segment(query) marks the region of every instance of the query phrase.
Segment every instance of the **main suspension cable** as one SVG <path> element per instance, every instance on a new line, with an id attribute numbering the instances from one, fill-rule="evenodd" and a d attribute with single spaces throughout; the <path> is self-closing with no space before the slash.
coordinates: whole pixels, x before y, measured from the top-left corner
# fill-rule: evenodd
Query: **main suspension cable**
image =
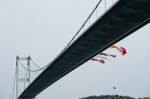
<path id="1" fill-rule="evenodd" d="M 89 20 L 98 7 L 100 4 L 102 0 L 100 0 L 91 13 L 83 24 L 79 29 L 75 35 L 74 35 L 70 41 L 66 46 L 61 52 L 59 55 L 63 53 L 69 46 L 80 32 L 84 27 L 85 25 Z"/>
<path id="2" fill-rule="evenodd" d="M 43 69 L 47 67 L 47 65 L 43 67 L 40 67 L 36 62 L 31 59 L 32 63 L 39 69 Z"/>
<path id="3" fill-rule="evenodd" d="M 24 65 L 23 63 L 19 61 L 19 62 L 23 68 L 27 70 L 28 71 L 33 72 L 37 72 L 43 70 L 47 67 L 49 66 L 47 65 L 39 69 L 37 69 L 33 70 L 29 69 L 25 66 Z"/>

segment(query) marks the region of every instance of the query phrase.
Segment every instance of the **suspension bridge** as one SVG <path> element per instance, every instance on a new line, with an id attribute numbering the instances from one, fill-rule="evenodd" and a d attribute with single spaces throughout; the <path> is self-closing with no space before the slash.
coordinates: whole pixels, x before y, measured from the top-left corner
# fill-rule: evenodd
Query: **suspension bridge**
<path id="1" fill-rule="evenodd" d="M 106 2 L 105 5 L 105 12 L 89 27 L 83 32 L 81 36 L 79 36 L 75 41 L 74 39 L 78 33 L 82 30 L 98 7 L 102 0 L 100 0 L 92 12 L 76 34 L 64 49 L 53 61 L 43 68 L 40 70 L 43 70 L 36 79 L 32 82 L 30 82 L 29 86 L 18 96 L 17 94 L 17 99 L 31 99 L 35 98 L 38 94 L 51 85 L 61 78 L 87 61 L 99 53 L 103 51 L 112 45 L 116 43 L 134 32 L 150 22 L 150 0 L 119 0 L 113 3 L 111 7 L 108 9 L 106 9 Z M 30 66 L 29 68 L 25 68 L 30 70 Z"/>

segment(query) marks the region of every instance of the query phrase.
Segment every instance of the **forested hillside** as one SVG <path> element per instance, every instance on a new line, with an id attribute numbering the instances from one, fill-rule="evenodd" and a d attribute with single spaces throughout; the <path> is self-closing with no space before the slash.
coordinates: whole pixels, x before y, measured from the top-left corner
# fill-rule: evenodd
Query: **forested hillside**
<path id="1" fill-rule="evenodd" d="M 128 96 L 124 96 L 114 95 L 102 95 L 98 96 L 92 96 L 80 98 L 81 99 L 138 99 L 133 97 Z M 144 98 L 137 98 L 140 99 L 150 99 L 150 97 L 146 97 Z"/>

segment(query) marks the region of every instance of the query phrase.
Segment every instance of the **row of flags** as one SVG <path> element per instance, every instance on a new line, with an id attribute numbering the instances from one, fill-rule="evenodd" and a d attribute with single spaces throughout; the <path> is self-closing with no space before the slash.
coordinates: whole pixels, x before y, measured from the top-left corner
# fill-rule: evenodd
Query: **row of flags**
<path id="1" fill-rule="evenodd" d="M 101 52 L 103 53 L 100 53 L 94 57 L 90 59 L 93 61 L 96 61 L 101 63 L 104 64 L 107 59 L 108 61 L 108 57 L 116 58 L 118 56 L 116 55 L 105 53 Z M 127 55 L 127 52 L 125 48 L 117 45 L 113 45 L 109 48 L 116 49 L 123 57 L 126 53 Z"/>

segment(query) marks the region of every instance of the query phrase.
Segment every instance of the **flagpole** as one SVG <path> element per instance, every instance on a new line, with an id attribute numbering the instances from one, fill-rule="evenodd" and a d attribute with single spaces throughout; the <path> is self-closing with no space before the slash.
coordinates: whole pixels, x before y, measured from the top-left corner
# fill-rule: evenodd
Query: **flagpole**
<path id="1" fill-rule="evenodd" d="M 114 87 L 113 89 L 113 97 L 114 95 Z"/>
<path id="2" fill-rule="evenodd" d="M 116 99 L 115 94 L 116 87 L 114 85 L 113 90 L 113 95 L 115 99 Z"/>

